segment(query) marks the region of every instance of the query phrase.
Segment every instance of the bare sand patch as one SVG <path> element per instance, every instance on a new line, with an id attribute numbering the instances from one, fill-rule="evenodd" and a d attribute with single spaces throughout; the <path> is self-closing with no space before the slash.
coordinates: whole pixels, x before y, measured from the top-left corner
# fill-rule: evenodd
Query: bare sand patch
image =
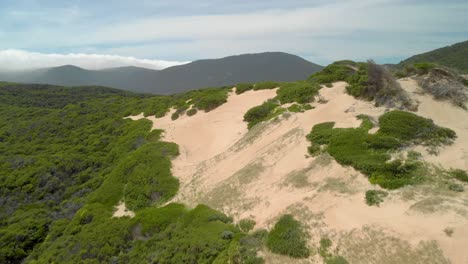
<path id="1" fill-rule="evenodd" d="M 128 216 L 132 218 L 135 216 L 135 213 L 127 209 L 125 203 L 121 201 L 115 208 L 116 208 L 116 210 L 113 214 L 113 217 L 121 217 Z"/>

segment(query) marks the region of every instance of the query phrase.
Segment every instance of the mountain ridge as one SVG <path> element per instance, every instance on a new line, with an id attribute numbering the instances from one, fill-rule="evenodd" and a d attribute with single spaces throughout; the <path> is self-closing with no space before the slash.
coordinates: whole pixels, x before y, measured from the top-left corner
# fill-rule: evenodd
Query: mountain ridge
<path id="1" fill-rule="evenodd" d="M 131 91 L 158 94 L 173 94 L 206 87 L 216 87 L 230 85 L 245 82 L 274 81 L 294 81 L 304 79 L 311 74 L 322 69 L 323 67 L 308 61 L 298 56 L 281 52 L 266 52 L 262 53 L 245 54 L 230 56 L 218 59 L 209 59 L 197 60 L 186 64 L 174 66 L 160 70 L 156 70 L 131 66 L 120 67 L 97 70 L 88 70 L 72 65 L 66 65 L 50 68 L 46 68 L 13 74 L 0 73 L 0 79 L 4 81 L 72 86 L 99 85 Z"/>

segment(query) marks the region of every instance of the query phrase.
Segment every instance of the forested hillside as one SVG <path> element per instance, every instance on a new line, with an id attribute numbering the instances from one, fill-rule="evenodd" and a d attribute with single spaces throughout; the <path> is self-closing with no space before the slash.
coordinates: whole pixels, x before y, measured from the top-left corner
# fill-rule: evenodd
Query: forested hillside
<path id="1" fill-rule="evenodd" d="M 100 87 L 67 88 L 43 85 L 22 85 L 2 83 L 0 91 L 0 204 L 0 263 L 20 263 L 24 261 L 32 263 L 118 263 L 140 263 L 144 261 L 164 263 L 206 262 L 233 257 L 226 252 L 227 247 L 244 248 L 236 257 L 255 260 L 256 244 L 242 245 L 243 240 L 256 241 L 262 237 L 248 236 L 232 224 L 232 219 L 203 205 L 189 211 L 184 205 L 172 204 L 158 208 L 149 205 L 161 205 L 178 191 L 178 180 L 172 176 L 170 158 L 178 154 L 177 144 L 159 141 L 160 130 L 150 132 L 151 123 L 147 121 L 132 121 L 123 117 L 132 113 L 138 113 L 151 108 L 154 114 L 163 115 L 177 98 L 138 95 Z M 112 218 L 114 207 L 123 199 L 129 208 L 136 211 L 136 218 Z M 207 107 L 204 100 L 199 99 L 201 107 Z"/>
<path id="2" fill-rule="evenodd" d="M 468 41 L 461 42 L 451 45 L 413 56 L 399 63 L 398 66 L 402 67 L 408 65 L 416 63 L 430 62 L 443 66 L 458 70 L 463 73 L 468 73 Z"/>

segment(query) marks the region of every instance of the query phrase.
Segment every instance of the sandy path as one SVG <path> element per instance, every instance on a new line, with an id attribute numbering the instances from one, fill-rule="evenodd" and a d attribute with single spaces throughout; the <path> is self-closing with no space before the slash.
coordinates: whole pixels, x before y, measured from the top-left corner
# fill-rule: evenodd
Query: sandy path
<path id="1" fill-rule="evenodd" d="M 175 121 L 170 120 L 170 114 L 162 118 L 149 117 L 153 124 L 153 128 L 165 129 L 164 140 L 178 143 L 182 154 L 173 161 L 173 173 L 181 181 L 181 188 L 174 200 L 193 205 L 204 203 L 235 217 L 236 220 L 248 217 L 255 219 L 258 227 L 270 227 L 278 216 L 287 212 L 292 213 L 307 225 L 312 236 L 310 245 L 315 247 L 321 236 L 326 235 L 341 243 L 342 253 L 352 263 L 412 263 L 415 256 L 418 260 L 413 263 L 428 263 L 421 260 L 425 257 L 444 264 L 442 253 L 437 253 L 440 247 L 453 263 L 468 263 L 468 253 L 464 249 L 468 243 L 468 198 L 465 192 L 449 199 L 456 199 L 457 204 L 452 211 L 435 202 L 435 211 L 420 211 L 430 205 L 422 203 L 433 196 L 411 187 L 391 192 L 387 200 L 379 207 L 368 207 L 364 201 L 365 190 L 375 189 L 364 176 L 350 168 L 339 165 L 331 158 L 325 155 L 314 158 L 307 157 L 308 142 L 305 137 L 314 124 L 333 120 L 337 127 L 357 127 L 362 122 L 355 117 L 360 114 L 366 114 L 377 119 L 386 109 L 373 107 L 372 103 L 357 100 L 345 93 L 346 83 L 334 83 L 333 88 L 323 88 L 319 94 L 329 102 L 315 105 L 315 109 L 302 113 L 291 113 L 289 117 L 257 126 L 248 132 L 242 117 L 248 109 L 276 95 L 274 90 L 250 91 L 240 95 L 231 94 L 227 103 L 209 113 L 198 113 L 192 117 L 184 116 Z M 467 141 L 466 124 L 458 119 L 465 114 L 449 105 L 412 93 L 421 103 L 418 114 L 431 117 L 438 124 L 454 129 L 460 135 L 455 144 L 442 150 L 440 156 L 426 157 L 429 161 L 460 168 L 466 167 L 467 158 L 463 155 Z M 366 231 L 368 227 L 378 228 L 382 247 L 389 247 L 381 252 L 369 248 L 377 238 L 371 237 Z M 420 242 L 436 240 L 437 244 L 433 248 L 417 251 Z M 455 232 L 449 238 L 443 230 L 449 227 Z M 403 81 L 402 85 L 410 92 L 411 85 Z M 403 200 L 404 193 L 413 193 L 412 197 Z M 354 241 L 359 252 L 353 248 L 349 241 Z M 405 258 L 398 262 L 395 255 L 400 255 Z M 434 252 L 435 256 L 426 256 L 426 252 Z M 387 239 L 381 239 L 382 234 L 389 235 Z M 447 111 L 445 115 L 437 111 Z"/>

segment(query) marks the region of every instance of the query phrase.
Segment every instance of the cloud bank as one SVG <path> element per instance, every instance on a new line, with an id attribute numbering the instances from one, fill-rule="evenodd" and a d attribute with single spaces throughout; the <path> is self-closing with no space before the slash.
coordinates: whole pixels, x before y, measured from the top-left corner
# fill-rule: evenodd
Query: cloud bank
<path id="1" fill-rule="evenodd" d="M 177 61 L 224 57 L 229 55 L 269 51 L 281 51 L 295 54 L 320 64 L 327 64 L 338 59 L 364 60 L 370 58 L 382 63 L 398 61 L 409 56 L 465 40 L 468 36 L 468 2 L 464 0 L 448 0 L 444 1 L 428 0 L 285 0 L 254 1 L 240 0 L 236 1 L 206 0 L 193 1 L 147 0 L 135 1 L 117 0 L 111 5 L 106 1 L 85 0 L 75 1 L 43 0 L 30 0 L 26 1 L 2 0 L 0 7 L 0 50 L 15 49 L 43 52 L 112 54 L 125 57 L 156 58 Z"/>
<path id="2" fill-rule="evenodd" d="M 0 50 L 0 70 L 6 70 L 10 71 L 34 69 L 40 68 L 53 67 L 65 65 L 74 65 L 82 68 L 95 70 L 109 68 L 127 66 L 134 66 L 154 69 L 158 70 L 177 65 L 188 63 L 189 62 L 140 59 L 134 57 L 114 55 L 88 54 L 80 53 L 58 54 L 50 54 L 24 51 L 24 50 L 9 49 L 7 50 Z"/>

